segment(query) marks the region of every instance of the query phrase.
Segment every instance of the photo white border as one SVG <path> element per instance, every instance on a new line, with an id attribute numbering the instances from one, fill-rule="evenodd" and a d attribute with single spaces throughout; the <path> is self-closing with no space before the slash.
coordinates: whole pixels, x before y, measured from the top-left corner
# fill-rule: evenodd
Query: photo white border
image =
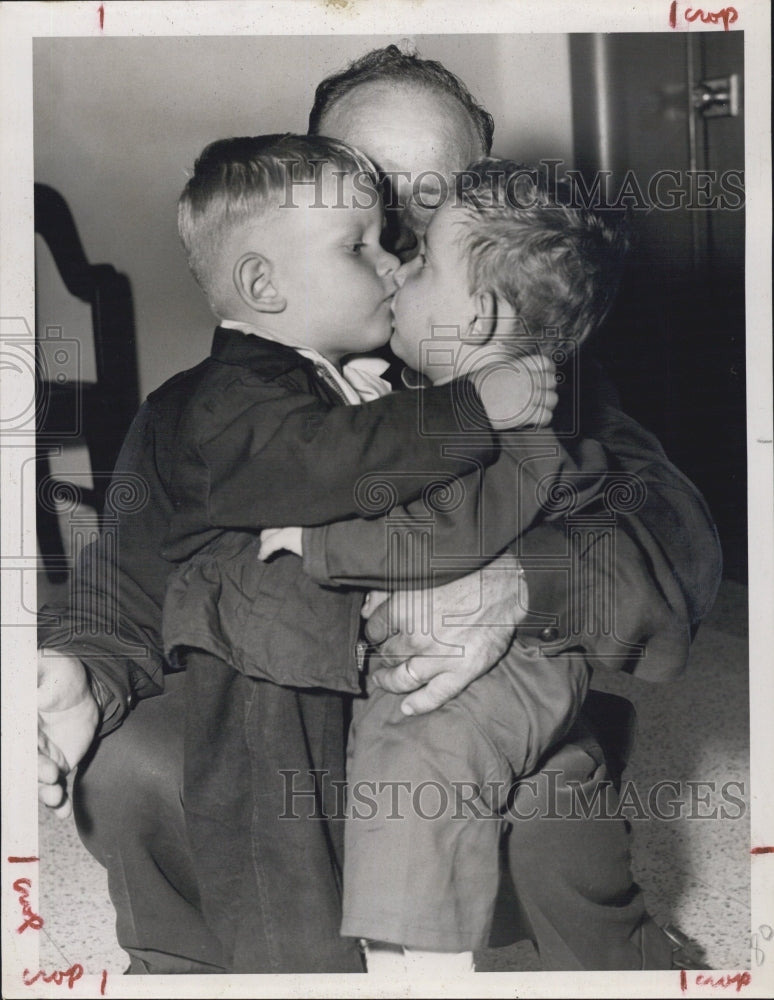
<path id="1" fill-rule="evenodd" d="M 157 35 L 390 34 L 669 31 L 670 1 L 553 0 L 540 6 L 532 0 L 478 0 L 477 4 L 440 0 L 293 0 L 237 2 L 8 2 L 0 7 L 0 165 L 0 323 L 22 317 L 34 331 L 34 282 L 32 98 L 32 41 L 33 37 Z M 773 743 L 770 736 L 774 691 L 774 519 L 772 443 L 771 284 L 770 10 L 768 0 L 734 0 L 738 18 L 732 29 L 745 31 L 746 256 L 750 618 L 751 720 L 751 846 L 774 846 L 774 787 L 770 781 Z M 20 472 L 31 451 L 3 440 L 0 449 L 0 483 L 2 487 L 2 678 L 3 736 L 2 893 L 3 997 L 99 997 L 99 977 L 87 976 L 72 986 L 23 985 L 22 969 L 38 969 L 35 935 L 16 935 L 18 908 L 8 856 L 35 854 L 38 836 L 35 767 L 35 632 L 21 606 L 18 582 L 23 553 L 36 552 L 31 530 L 21 539 Z M 110 977 L 108 997 L 335 997 L 429 995 L 419 984 L 412 993 L 375 992 L 371 981 L 359 976 L 216 976 Z M 479 973 L 445 996 L 485 996 L 694 997 L 735 991 L 691 987 L 683 992 L 677 971 L 634 973 Z M 774 925 L 774 854 L 751 857 L 753 881 L 752 926 Z M 32 387 L 2 373 L 2 417 L 20 412 Z M 767 997 L 774 991 L 774 948 L 764 966 L 752 969 L 752 982 L 741 991 L 745 997 Z M 721 26 L 680 23 L 677 30 L 718 31 Z M 723 4 L 714 2 L 704 9 L 717 11 Z"/>

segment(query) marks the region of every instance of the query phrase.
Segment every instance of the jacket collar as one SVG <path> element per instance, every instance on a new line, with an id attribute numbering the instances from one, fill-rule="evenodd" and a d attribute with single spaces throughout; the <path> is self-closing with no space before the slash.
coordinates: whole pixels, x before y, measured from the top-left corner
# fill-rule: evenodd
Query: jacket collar
<path id="1" fill-rule="evenodd" d="M 274 341 L 270 341 L 256 335 L 231 328 L 218 327 L 215 331 L 211 351 L 211 357 L 224 363 L 238 365 L 257 370 L 265 377 L 275 378 L 300 367 L 308 367 L 312 364 L 292 348 Z"/>

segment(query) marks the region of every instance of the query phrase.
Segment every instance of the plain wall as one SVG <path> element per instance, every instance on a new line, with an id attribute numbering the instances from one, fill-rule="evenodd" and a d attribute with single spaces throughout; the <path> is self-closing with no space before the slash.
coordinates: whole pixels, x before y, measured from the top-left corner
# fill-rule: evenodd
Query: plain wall
<path id="1" fill-rule="evenodd" d="M 282 131 L 304 132 L 315 86 L 322 78 L 373 47 L 400 41 L 402 36 L 295 36 L 35 39 L 34 56 L 34 125 L 35 179 L 57 188 L 69 204 L 91 263 L 110 263 L 130 277 L 134 296 L 141 390 L 143 397 L 176 371 L 189 367 L 208 353 L 214 322 L 202 295 L 188 272 L 176 233 L 176 201 L 197 153 L 214 138 Z M 568 36 L 556 35 L 450 35 L 414 37 L 421 55 L 439 60 L 460 76 L 496 119 L 495 152 L 530 162 L 546 156 L 571 160 L 572 128 Z M 65 315 L 63 335 L 77 337 Z M 57 315 L 46 315 L 46 322 L 58 322 Z"/>

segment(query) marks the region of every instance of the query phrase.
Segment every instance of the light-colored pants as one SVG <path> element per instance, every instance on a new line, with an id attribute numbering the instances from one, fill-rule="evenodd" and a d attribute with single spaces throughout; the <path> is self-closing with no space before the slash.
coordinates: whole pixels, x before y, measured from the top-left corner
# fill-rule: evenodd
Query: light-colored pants
<path id="1" fill-rule="evenodd" d="M 426 715 L 406 717 L 400 711 L 401 696 L 378 690 L 355 704 L 348 746 L 347 775 L 349 792 L 345 836 L 342 934 L 432 950 L 467 951 L 487 944 L 500 877 L 499 845 L 504 826 L 503 814 L 516 779 L 534 772 L 547 751 L 566 736 L 587 694 L 587 665 L 575 658 L 548 658 L 514 644 L 501 662 L 446 705 Z"/>

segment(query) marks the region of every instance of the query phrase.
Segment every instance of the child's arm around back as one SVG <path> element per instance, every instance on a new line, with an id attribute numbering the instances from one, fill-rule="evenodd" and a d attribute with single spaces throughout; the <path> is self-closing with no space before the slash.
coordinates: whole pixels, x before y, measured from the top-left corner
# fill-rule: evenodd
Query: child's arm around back
<path id="1" fill-rule="evenodd" d="M 182 417 L 179 435 L 180 446 L 172 475 L 175 509 L 163 554 L 173 561 L 185 559 L 221 530 L 258 530 L 267 525 L 319 524 L 357 514 L 356 486 L 369 473 L 415 473 L 402 477 L 398 500 L 411 500 L 421 489 L 416 476 L 438 466 L 438 438 L 456 436 L 462 447 L 444 460 L 444 471 L 449 478 L 468 472 L 472 463 L 490 464 L 499 452 L 492 426 L 508 416 L 511 406 L 508 379 L 485 380 L 481 372 L 422 393 L 421 410 L 408 394 L 393 394 L 360 406 L 338 406 L 279 378 L 270 381 L 258 373 L 235 372 L 229 365 L 215 368 Z"/>

